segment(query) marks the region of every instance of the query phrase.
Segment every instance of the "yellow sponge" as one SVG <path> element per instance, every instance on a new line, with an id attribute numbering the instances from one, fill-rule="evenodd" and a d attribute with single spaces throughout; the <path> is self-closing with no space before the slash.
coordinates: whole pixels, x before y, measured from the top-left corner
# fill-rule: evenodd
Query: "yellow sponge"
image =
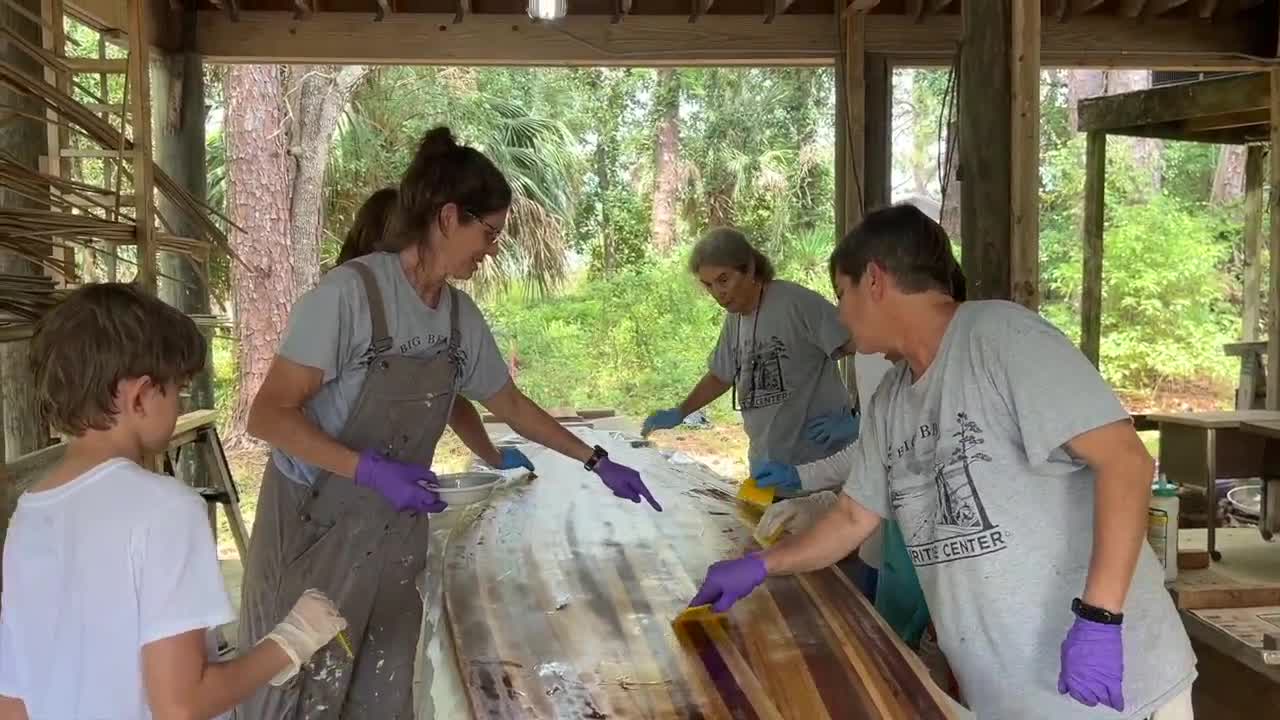
<path id="1" fill-rule="evenodd" d="M 747 477 L 742 483 L 738 492 L 737 497 L 754 506 L 764 509 L 768 508 L 773 501 L 775 494 L 775 488 L 771 487 L 765 488 L 760 488 L 753 477 Z"/>
<path id="2" fill-rule="evenodd" d="M 726 616 L 722 613 L 717 613 L 712 610 L 710 604 L 705 604 L 687 608 L 678 614 L 672 622 L 673 626 L 685 623 L 698 622 L 724 621 Z"/>

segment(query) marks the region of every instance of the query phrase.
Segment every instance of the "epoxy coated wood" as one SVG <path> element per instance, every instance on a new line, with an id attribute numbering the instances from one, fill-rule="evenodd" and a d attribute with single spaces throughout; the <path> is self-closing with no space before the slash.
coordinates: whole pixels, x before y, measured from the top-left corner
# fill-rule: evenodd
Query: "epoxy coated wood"
<path id="1" fill-rule="evenodd" d="M 455 532 L 447 552 L 445 594 L 461 675 L 476 719 L 654 719 L 813 720 L 880 719 L 940 720 L 952 717 L 938 705 L 941 694 L 850 583 L 835 569 L 793 577 L 773 578 L 730 611 L 725 625 L 695 624 L 674 629 L 669 622 L 688 604 L 711 563 L 756 548 L 730 485 L 700 469 L 668 463 L 656 452 L 603 433 L 585 432 L 587 442 L 604 445 L 614 459 L 638 469 L 666 512 L 660 513 L 613 497 L 595 476 L 548 450 L 525 448 L 538 468 L 538 478 L 529 486 L 501 495 L 470 525 Z"/>

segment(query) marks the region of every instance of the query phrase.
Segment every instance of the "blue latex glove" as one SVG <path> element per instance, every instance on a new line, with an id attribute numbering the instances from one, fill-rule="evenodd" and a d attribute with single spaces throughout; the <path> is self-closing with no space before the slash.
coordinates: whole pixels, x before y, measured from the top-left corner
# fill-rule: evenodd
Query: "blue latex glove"
<path id="1" fill-rule="evenodd" d="M 801 490 L 801 481 L 796 468 L 792 465 L 775 461 L 766 461 L 755 469 L 752 474 L 759 487 L 772 487 L 793 492 Z"/>
<path id="2" fill-rule="evenodd" d="M 712 603 L 712 611 L 720 613 L 727 612 L 734 603 L 749 594 L 767 578 L 767 570 L 764 562 L 755 552 L 742 558 L 717 562 L 710 566 L 705 579 L 698 592 L 690 603 L 690 607 Z"/>
<path id="3" fill-rule="evenodd" d="M 446 509 L 447 505 L 429 486 L 436 484 L 436 475 L 425 467 L 388 458 L 373 451 L 366 450 L 360 454 L 354 480 L 357 485 L 374 490 L 380 494 L 398 511 L 437 513 Z"/>
<path id="4" fill-rule="evenodd" d="M 845 409 L 837 412 L 811 420 L 806 426 L 806 436 L 810 441 L 819 446 L 830 448 L 847 445 L 851 441 L 857 438 L 859 433 L 860 418 Z"/>
<path id="5" fill-rule="evenodd" d="M 1118 711 L 1124 711 L 1123 684 L 1123 650 L 1121 626 L 1101 624 L 1077 618 L 1068 633 L 1061 647 L 1061 664 L 1058 687 L 1060 693 L 1069 695 L 1077 701 L 1090 707 L 1101 704 Z"/>
<path id="6" fill-rule="evenodd" d="M 656 510 L 662 512 L 662 507 L 653 497 L 641 479 L 638 472 L 626 466 L 616 463 L 606 457 L 601 459 L 596 466 L 595 471 L 607 487 L 612 491 L 615 496 L 637 503 L 643 498 Z"/>
<path id="7" fill-rule="evenodd" d="M 642 428 L 642 437 L 646 437 L 656 430 L 667 430 L 672 429 L 680 425 L 683 421 L 684 417 L 678 408 L 669 408 L 671 409 L 660 410 L 653 413 L 644 421 Z"/>
<path id="8" fill-rule="evenodd" d="M 525 468 L 531 472 L 535 470 L 534 466 L 527 456 L 517 448 L 511 447 L 501 449 L 500 459 L 499 463 L 494 467 L 499 470 L 510 470 L 521 467 Z"/>

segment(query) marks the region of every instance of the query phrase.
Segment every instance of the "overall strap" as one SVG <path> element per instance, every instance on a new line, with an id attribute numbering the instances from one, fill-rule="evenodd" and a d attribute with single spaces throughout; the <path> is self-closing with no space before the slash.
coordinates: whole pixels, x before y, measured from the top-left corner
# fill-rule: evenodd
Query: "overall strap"
<path id="1" fill-rule="evenodd" d="M 393 341 L 388 330 L 383 300 L 377 280 L 371 268 L 366 264 L 357 260 L 348 263 L 357 273 L 361 280 L 366 293 L 369 308 L 371 324 L 371 343 L 370 348 L 375 356 L 387 351 L 392 347 Z"/>

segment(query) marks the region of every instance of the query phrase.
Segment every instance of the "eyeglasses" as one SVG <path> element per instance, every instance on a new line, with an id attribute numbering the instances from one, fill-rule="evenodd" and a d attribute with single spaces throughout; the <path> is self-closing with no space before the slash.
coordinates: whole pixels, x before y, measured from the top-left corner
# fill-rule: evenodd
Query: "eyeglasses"
<path id="1" fill-rule="evenodd" d="M 492 234 L 488 242 L 492 245 L 499 243 L 505 232 L 497 228 L 485 220 L 478 214 L 469 210 L 463 211 Z"/>

